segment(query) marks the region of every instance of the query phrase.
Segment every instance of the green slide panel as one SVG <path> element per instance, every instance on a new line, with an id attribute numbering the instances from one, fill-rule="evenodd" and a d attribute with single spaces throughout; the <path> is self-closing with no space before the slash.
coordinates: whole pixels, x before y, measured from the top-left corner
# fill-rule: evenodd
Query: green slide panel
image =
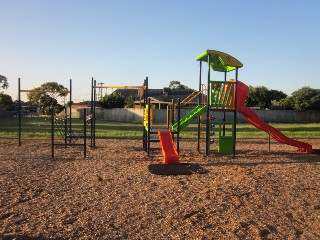
<path id="1" fill-rule="evenodd" d="M 206 112 L 207 108 L 207 106 L 198 105 L 197 107 L 196 107 L 190 112 L 182 118 L 180 120 L 180 129 L 178 130 L 182 131 L 184 129 L 191 123 L 200 116 L 204 114 Z M 172 127 L 172 131 L 177 131 L 178 129 L 178 122 L 176 122 Z"/>

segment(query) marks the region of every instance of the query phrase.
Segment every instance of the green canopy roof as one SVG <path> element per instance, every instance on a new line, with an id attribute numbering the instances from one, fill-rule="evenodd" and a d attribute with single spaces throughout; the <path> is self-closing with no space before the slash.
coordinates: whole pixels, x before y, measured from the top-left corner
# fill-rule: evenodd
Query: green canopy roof
<path id="1" fill-rule="evenodd" d="M 212 70 L 222 72 L 227 72 L 232 71 L 236 68 L 240 68 L 244 65 L 238 60 L 230 55 L 227 54 L 219 51 L 213 50 L 206 50 L 206 51 L 202 53 L 198 56 L 196 58 L 197 61 L 203 61 L 208 62 L 208 55 L 210 55 L 210 66 Z"/>

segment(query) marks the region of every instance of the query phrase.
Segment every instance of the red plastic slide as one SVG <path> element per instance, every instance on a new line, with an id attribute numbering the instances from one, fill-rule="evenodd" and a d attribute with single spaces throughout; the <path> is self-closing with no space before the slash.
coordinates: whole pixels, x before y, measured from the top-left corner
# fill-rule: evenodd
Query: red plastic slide
<path id="1" fill-rule="evenodd" d="M 160 140 L 161 150 L 162 148 L 162 153 L 164 157 L 164 163 L 167 164 L 175 164 L 179 163 L 179 160 L 178 153 L 174 146 L 174 141 L 173 143 L 171 132 L 167 131 L 161 131 L 159 128 L 158 133 L 158 135 Z"/>
<path id="2" fill-rule="evenodd" d="M 245 106 L 242 106 L 239 111 L 241 113 L 246 117 L 249 122 L 257 128 L 268 133 L 271 137 L 280 142 L 286 144 L 296 147 L 298 147 L 299 151 L 309 153 L 313 152 L 312 151 L 312 146 L 309 144 L 296 140 L 289 138 L 282 133 L 280 131 L 266 123 L 258 117 L 254 111 L 249 108 Z"/>
<path id="3" fill-rule="evenodd" d="M 248 86 L 243 83 L 239 81 L 238 82 L 238 103 L 237 108 L 240 113 L 247 118 L 247 119 L 252 125 L 261 130 L 266 132 L 266 133 L 270 134 L 271 137 L 280 142 L 286 144 L 296 147 L 302 152 L 311 153 L 312 151 L 312 147 L 310 144 L 289 138 L 282 133 L 280 131 L 266 123 L 261 119 L 259 117 L 254 111 L 244 105 L 244 100 L 246 99 L 248 92 Z"/>

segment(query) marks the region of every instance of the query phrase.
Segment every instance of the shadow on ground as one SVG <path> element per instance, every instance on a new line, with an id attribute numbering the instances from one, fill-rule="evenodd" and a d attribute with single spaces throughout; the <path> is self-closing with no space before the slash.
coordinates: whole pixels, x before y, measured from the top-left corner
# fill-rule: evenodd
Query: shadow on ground
<path id="1" fill-rule="evenodd" d="M 150 164 L 148 167 L 150 173 L 158 175 L 183 175 L 200 174 L 204 174 L 208 173 L 208 170 L 204 169 L 204 168 L 197 164 L 193 164 L 182 163 L 178 164 Z"/>

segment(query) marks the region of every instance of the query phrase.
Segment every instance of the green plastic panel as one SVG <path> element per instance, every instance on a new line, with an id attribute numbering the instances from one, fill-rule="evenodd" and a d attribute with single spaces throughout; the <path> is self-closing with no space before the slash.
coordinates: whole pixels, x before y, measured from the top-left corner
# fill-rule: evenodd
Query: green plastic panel
<path id="1" fill-rule="evenodd" d="M 208 62 L 208 55 L 210 55 L 210 66 L 212 70 L 222 72 L 227 72 L 235 70 L 235 68 L 239 68 L 243 67 L 243 64 L 238 60 L 230 55 L 227 54 L 219 51 L 213 50 L 206 50 L 206 51 L 197 56 L 196 59 L 198 61 L 203 61 Z"/>
<path id="2" fill-rule="evenodd" d="M 215 107 L 219 107 L 223 108 L 225 107 L 230 108 L 234 108 L 234 100 L 235 82 L 215 81 L 211 81 L 210 84 L 211 93 L 210 94 L 210 106 Z"/>
<path id="3" fill-rule="evenodd" d="M 179 130 L 181 131 L 186 128 L 186 127 L 200 116 L 204 114 L 206 112 L 207 108 L 207 106 L 198 105 L 198 106 L 193 109 L 192 111 L 187 114 L 182 118 L 180 120 L 180 126 Z M 178 130 L 178 122 L 176 122 L 172 127 L 173 132 Z"/>

